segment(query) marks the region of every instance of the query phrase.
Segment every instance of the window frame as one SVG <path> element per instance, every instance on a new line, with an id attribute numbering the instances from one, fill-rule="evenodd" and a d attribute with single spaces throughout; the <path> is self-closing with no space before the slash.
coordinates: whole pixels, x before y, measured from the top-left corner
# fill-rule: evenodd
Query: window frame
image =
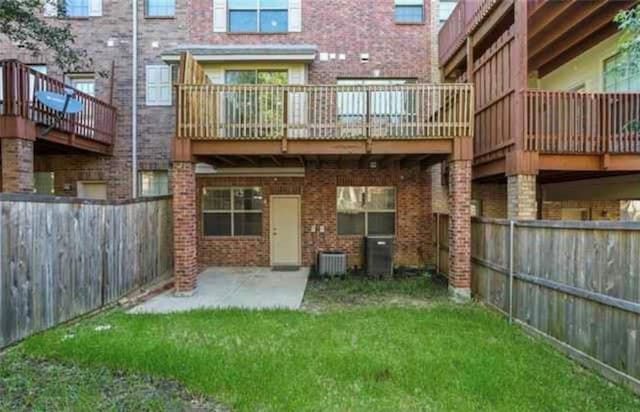
<path id="1" fill-rule="evenodd" d="M 96 95 L 96 77 L 95 73 L 91 72 L 69 72 L 64 74 L 65 84 L 85 94 L 95 97 Z M 77 82 L 86 83 L 93 83 L 93 94 L 87 92 L 77 88 Z"/>
<path id="2" fill-rule="evenodd" d="M 242 8 L 231 8 L 230 4 L 230 0 L 226 0 L 227 2 L 226 7 L 227 33 L 234 34 L 265 34 L 269 35 L 276 34 L 285 34 L 289 33 L 289 9 L 290 11 L 288 0 L 286 9 L 278 8 L 262 8 L 261 3 L 262 0 L 256 0 L 256 9 Z M 256 14 L 256 31 L 248 31 L 244 30 L 240 31 L 236 31 L 232 30 L 231 19 L 231 11 L 253 11 L 255 10 Z M 263 11 L 277 11 L 286 13 L 287 19 L 284 30 L 280 31 L 261 31 L 261 15 Z"/>
<path id="3" fill-rule="evenodd" d="M 65 2 L 64 7 L 64 16 L 65 18 L 78 19 L 83 19 L 91 17 L 90 15 L 91 9 L 91 0 L 86 0 L 86 14 L 79 15 L 75 15 L 69 14 L 69 7 L 67 3 L 71 0 L 61 0 Z"/>
<path id="4" fill-rule="evenodd" d="M 261 186 L 204 186 L 201 192 L 201 228 L 202 236 L 206 238 L 213 238 L 217 239 L 224 238 L 254 238 L 263 237 L 264 224 L 264 194 Z M 205 220 L 204 218 L 206 213 L 213 214 L 228 213 L 230 216 L 230 234 L 226 235 L 213 235 L 205 233 Z M 256 190 L 262 197 L 259 210 L 236 210 L 233 199 L 233 194 L 234 190 L 246 190 L 249 189 Z M 235 234 L 235 221 L 234 216 L 237 214 L 260 214 L 260 234 L 239 235 Z M 205 209 L 205 193 L 207 190 L 216 191 L 229 191 L 230 197 L 230 209 Z"/>
<path id="5" fill-rule="evenodd" d="M 154 169 L 152 170 L 140 170 L 138 173 L 138 185 L 140 197 L 149 197 L 166 196 L 170 194 L 170 184 L 169 171 L 165 169 Z M 144 188 L 143 179 L 145 174 L 152 174 L 154 180 L 158 174 L 163 174 L 166 179 L 166 193 L 156 194 L 146 194 L 143 188 Z"/>
<path id="6" fill-rule="evenodd" d="M 607 76 L 619 69 L 616 67 L 612 70 L 607 70 L 607 65 L 611 62 L 615 62 L 617 67 L 621 64 L 628 65 L 629 56 L 623 52 L 617 52 L 603 60 L 602 71 L 602 89 L 604 93 L 635 92 L 640 91 L 640 86 L 637 90 L 631 87 L 631 81 L 636 78 L 630 67 L 626 67 L 625 72 L 621 77 L 621 79 L 616 79 L 614 83 L 616 89 L 609 89 L 608 86 Z M 625 87 L 622 90 L 617 87 L 621 85 Z M 637 76 L 640 76 L 640 67 L 638 70 Z"/>
<path id="7" fill-rule="evenodd" d="M 393 213 L 394 229 L 392 234 L 370 235 L 373 236 L 396 236 L 397 232 L 397 223 L 398 215 L 397 211 L 398 207 L 397 205 L 398 195 L 397 187 L 392 185 L 388 186 L 368 185 L 370 186 L 356 185 L 351 186 L 336 186 L 336 232 L 338 236 L 359 236 L 369 236 L 369 213 Z M 347 209 L 341 209 L 338 204 L 338 194 L 341 188 L 364 188 L 364 193 L 365 201 L 360 210 L 349 210 L 350 212 L 363 213 L 364 215 L 364 233 L 360 234 L 349 233 L 351 234 L 340 233 L 339 225 L 339 215 L 342 213 L 348 212 Z M 394 209 L 369 209 L 367 206 L 368 192 L 370 188 L 393 189 L 393 199 Z"/>
<path id="8" fill-rule="evenodd" d="M 425 4 L 424 0 L 413 0 L 413 2 L 394 0 L 394 23 L 400 25 L 424 25 L 426 22 L 426 15 Z M 416 7 L 421 7 L 421 17 L 420 21 L 405 21 L 397 19 L 397 13 L 399 9 L 418 8 Z"/>
<path id="9" fill-rule="evenodd" d="M 150 14 L 149 12 L 150 8 L 149 3 L 154 0 L 145 0 L 145 18 L 154 19 L 173 19 L 175 18 L 176 10 L 176 0 L 173 0 L 173 13 L 171 14 Z"/>

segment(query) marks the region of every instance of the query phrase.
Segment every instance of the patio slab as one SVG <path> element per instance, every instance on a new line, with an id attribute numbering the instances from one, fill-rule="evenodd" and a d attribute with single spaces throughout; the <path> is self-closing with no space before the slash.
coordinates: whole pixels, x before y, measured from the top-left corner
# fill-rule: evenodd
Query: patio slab
<path id="1" fill-rule="evenodd" d="M 241 308 L 246 309 L 300 309 L 309 273 L 309 268 L 303 268 L 293 271 L 279 271 L 266 268 L 213 267 L 205 270 L 199 275 L 197 288 L 193 296 L 183 297 L 175 296 L 173 291 L 169 291 L 155 297 L 133 308 L 128 312 L 133 314 L 148 313 L 167 313 L 203 309 Z"/>

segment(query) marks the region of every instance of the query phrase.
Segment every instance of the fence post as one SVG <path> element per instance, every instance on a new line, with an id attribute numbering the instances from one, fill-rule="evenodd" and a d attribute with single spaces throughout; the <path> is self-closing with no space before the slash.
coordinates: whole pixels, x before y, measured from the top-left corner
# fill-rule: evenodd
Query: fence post
<path id="1" fill-rule="evenodd" d="M 514 233 L 515 223 L 512 219 L 510 222 L 509 239 L 509 324 L 513 323 L 513 288 L 514 266 Z"/>

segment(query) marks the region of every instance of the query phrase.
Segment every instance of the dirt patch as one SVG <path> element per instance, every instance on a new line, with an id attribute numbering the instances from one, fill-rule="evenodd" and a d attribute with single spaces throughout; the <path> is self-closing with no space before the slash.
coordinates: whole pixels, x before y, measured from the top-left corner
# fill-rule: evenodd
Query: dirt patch
<path id="1" fill-rule="evenodd" d="M 49 361 L 33 359 L 12 350 L 0 356 L 0 410 L 15 411 L 48 410 L 62 410 L 123 411 L 129 410 L 144 411 L 158 410 L 167 411 L 197 411 L 226 412 L 231 410 L 211 399 L 193 394 L 175 381 L 122 372 L 113 372 L 105 368 L 86 368 Z"/>

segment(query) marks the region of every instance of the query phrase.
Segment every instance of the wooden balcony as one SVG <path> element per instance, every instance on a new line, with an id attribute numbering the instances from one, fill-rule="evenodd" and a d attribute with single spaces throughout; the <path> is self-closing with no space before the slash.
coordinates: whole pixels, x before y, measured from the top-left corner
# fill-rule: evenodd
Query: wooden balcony
<path id="1" fill-rule="evenodd" d="M 497 0 L 459 0 L 454 10 L 439 32 L 439 59 L 441 66 L 452 58 L 452 56 L 463 46 L 467 36 L 475 22 L 481 18 L 492 6 Z"/>
<path id="2" fill-rule="evenodd" d="M 541 153 L 562 154 L 640 154 L 640 93 L 597 93 L 526 90 L 525 95 L 525 146 L 527 150 Z"/>
<path id="3" fill-rule="evenodd" d="M 0 119 L 23 119 L 35 124 L 38 136 L 36 141 L 46 141 L 61 147 L 66 147 L 104 154 L 111 153 L 116 133 L 116 125 L 117 111 L 115 107 L 69 86 L 58 80 L 37 71 L 15 60 L 0 61 Z M 83 105 L 83 112 L 76 114 L 64 116 L 54 129 L 44 137 L 41 133 L 44 129 L 54 124 L 57 114 L 37 101 L 34 94 L 40 91 L 47 91 L 64 94 L 66 88 L 74 91 L 73 98 L 79 100 Z"/>
<path id="4" fill-rule="evenodd" d="M 197 85 L 179 84 L 177 88 L 177 137 L 198 140 L 396 140 L 441 139 L 472 136 L 472 113 L 473 91 L 472 86 L 467 84 L 410 84 L 390 86 L 342 86 L 338 85 L 322 86 L 253 86 Z"/>

